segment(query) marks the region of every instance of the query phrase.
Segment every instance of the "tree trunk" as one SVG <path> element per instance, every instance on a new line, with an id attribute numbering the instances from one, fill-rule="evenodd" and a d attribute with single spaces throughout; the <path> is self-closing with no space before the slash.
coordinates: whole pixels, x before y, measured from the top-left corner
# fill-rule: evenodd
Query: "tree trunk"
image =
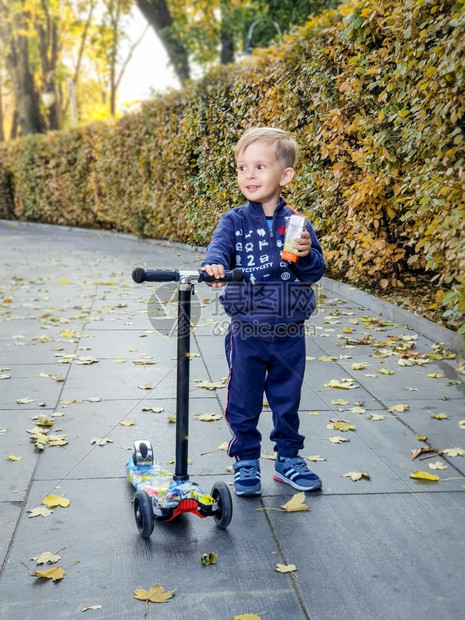
<path id="1" fill-rule="evenodd" d="M 18 115 L 18 122 L 20 129 L 20 135 L 35 133 L 42 133 L 46 130 L 38 115 L 39 97 L 34 85 L 33 75 L 29 63 L 29 48 L 27 35 L 20 33 L 27 32 L 27 15 L 22 12 L 12 16 L 12 23 L 8 23 L 8 19 L 2 19 L 0 25 L 1 34 L 7 47 L 7 53 L 5 59 L 6 67 L 11 77 Z M 3 13 L 7 10 L 5 5 L 0 5 Z"/>
<path id="2" fill-rule="evenodd" d="M 221 64 L 224 65 L 229 64 L 234 62 L 234 40 L 232 30 L 230 25 L 231 13 L 230 3 L 229 0 L 221 0 L 221 28 L 220 33 L 221 55 Z"/>
<path id="3" fill-rule="evenodd" d="M 4 125 L 3 102 L 3 68 L 2 63 L 0 58 L 0 142 L 3 142 L 5 140 Z"/>
<path id="4" fill-rule="evenodd" d="M 176 39 L 172 32 L 173 22 L 166 0 L 137 0 L 137 5 L 145 18 L 155 31 L 166 50 L 178 78 L 182 85 L 190 78 L 189 60 L 187 51 L 180 41 Z"/>
<path id="5" fill-rule="evenodd" d="M 224 65 L 229 64 L 234 62 L 234 39 L 231 30 L 228 26 L 224 21 L 222 21 L 221 28 L 220 36 L 221 42 L 221 64 Z"/>
<path id="6" fill-rule="evenodd" d="M 52 14 L 51 16 L 47 1 L 43 0 L 41 3 L 43 15 L 41 15 L 41 19 L 36 21 L 36 27 L 39 37 L 39 50 L 41 61 L 42 72 L 44 76 L 51 75 L 55 72 L 58 55 L 58 36 L 57 23 L 55 18 Z M 49 126 L 53 129 L 59 129 L 59 119 L 61 115 L 61 102 L 56 88 L 54 86 L 53 91 L 56 97 L 55 101 L 48 110 L 48 120 Z"/>

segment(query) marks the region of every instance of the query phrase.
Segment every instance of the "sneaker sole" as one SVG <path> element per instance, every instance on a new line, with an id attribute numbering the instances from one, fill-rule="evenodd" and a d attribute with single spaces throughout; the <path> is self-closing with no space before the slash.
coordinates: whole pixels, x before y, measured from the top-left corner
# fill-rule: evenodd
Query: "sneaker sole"
<path id="1" fill-rule="evenodd" d="M 322 481 L 320 480 L 316 481 L 312 486 L 303 486 L 296 483 L 276 472 L 274 472 L 273 476 L 274 480 L 279 481 L 277 482 L 288 484 L 294 488 L 298 490 L 307 491 L 311 491 L 319 489 L 322 487 Z"/>
<path id="2" fill-rule="evenodd" d="M 256 497 L 261 495 L 261 489 L 260 489 L 256 491 L 239 491 L 234 488 L 234 490 L 235 494 L 239 496 L 252 497 Z"/>

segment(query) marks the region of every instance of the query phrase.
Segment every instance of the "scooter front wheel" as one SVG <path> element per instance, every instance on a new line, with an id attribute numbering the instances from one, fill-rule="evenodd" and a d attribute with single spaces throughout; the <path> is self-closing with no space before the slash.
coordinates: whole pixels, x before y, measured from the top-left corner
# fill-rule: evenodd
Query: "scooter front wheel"
<path id="1" fill-rule="evenodd" d="M 138 490 L 134 498 L 134 513 L 137 526 L 140 534 L 142 538 L 149 538 L 153 532 L 154 526 L 154 519 L 151 500 L 144 490 Z"/>
<path id="2" fill-rule="evenodd" d="M 225 483 L 220 481 L 215 483 L 212 488 L 211 494 L 217 505 L 217 511 L 212 515 L 217 525 L 221 529 L 226 529 L 231 522 L 233 511 L 233 507 L 231 495 L 229 489 Z"/>

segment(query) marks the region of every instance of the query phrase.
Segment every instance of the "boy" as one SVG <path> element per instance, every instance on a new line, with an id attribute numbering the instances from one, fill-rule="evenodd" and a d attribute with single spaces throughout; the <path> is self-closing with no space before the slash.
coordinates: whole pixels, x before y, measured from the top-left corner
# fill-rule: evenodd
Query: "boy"
<path id="1" fill-rule="evenodd" d="M 309 491 L 322 487 L 320 478 L 310 471 L 298 453 L 303 447 L 304 436 L 299 433 L 298 409 L 305 366 L 305 338 L 304 321 L 315 310 L 316 302 L 311 285 L 320 279 L 325 270 L 322 250 L 310 223 L 295 244 L 296 263 L 285 261 L 281 257 L 286 222 L 285 218 L 295 213 L 281 197 L 281 189 L 292 181 L 298 150 L 296 141 L 283 130 L 272 128 L 251 128 L 243 134 L 235 148 L 239 186 L 248 203 L 230 210 L 222 216 L 207 250 L 202 270 L 220 279 L 225 269 L 242 268 L 245 284 L 227 286 L 220 300 L 231 320 L 225 344 L 229 369 L 228 392 L 225 416 L 233 434 L 228 449 L 229 456 L 234 457 L 234 488 L 237 495 L 256 496 L 261 494 L 260 467 L 259 463 L 261 435 L 256 427 L 262 409 L 264 391 L 271 408 L 274 428 L 270 436 L 277 452 L 274 479 L 300 490 Z M 221 287 L 222 283 L 214 283 L 213 287 Z"/>

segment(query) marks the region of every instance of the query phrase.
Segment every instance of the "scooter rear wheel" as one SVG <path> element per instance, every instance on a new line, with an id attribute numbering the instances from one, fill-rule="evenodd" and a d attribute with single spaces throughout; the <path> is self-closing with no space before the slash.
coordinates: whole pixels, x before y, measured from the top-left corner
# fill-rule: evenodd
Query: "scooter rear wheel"
<path id="1" fill-rule="evenodd" d="M 136 492 L 134 500 L 134 513 L 137 526 L 140 534 L 142 538 L 149 538 L 153 532 L 154 526 L 154 519 L 151 500 L 144 490 L 140 490 Z"/>
<path id="2" fill-rule="evenodd" d="M 221 481 L 214 483 L 211 491 L 211 495 L 217 504 L 218 508 L 217 512 L 214 513 L 213 517 L 217 525 L 221 529 L 226 529 L 230 523 L 232 518 L 233 510 L 232 498 L 229 489 L 225 483 Z"/>

